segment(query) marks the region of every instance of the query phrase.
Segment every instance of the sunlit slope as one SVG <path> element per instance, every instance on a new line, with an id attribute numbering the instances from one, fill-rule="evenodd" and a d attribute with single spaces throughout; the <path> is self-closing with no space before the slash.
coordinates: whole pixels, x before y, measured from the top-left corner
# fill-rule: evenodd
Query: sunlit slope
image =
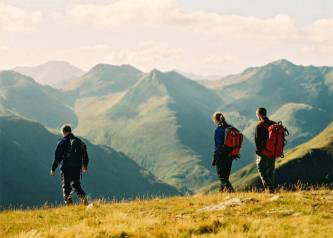
<path id="1" fill-rule="evenodd" d="M 212 152 L 212 140 L 213 126 L 210 116 L 223 101 L 212 91 L 174 72 L 164 73 L 154 70 L 142 78 L 139 83 L 130 89 L 119 101 L 97 118 L 93 128 L 83 121 L 79 126 L 79 131 L 98 143 L 110 144 L 119 150 L 124 152 L 140 164 L 165 181 L 183 188 L 196 188 L 212 180 L 214 175 L 211 170 L 210 163 Z"/>
<path id="2" fill-rule="evenodd" d="M 46 208 L 38 210 L 14 211 L 7 211 L 0 213 L 0 236 L 5 238 L 18 236 L 23 238 L 34 237 L 175 237 L 262 237 L 266 238 L 297 237 L 307 238 L 318 237 L 333 237 L 333 191 L 323 189 L 310 191 L 285 192 L 274 195 L 259 193 L 212 194 L 207 196 L 179 197 L 164 199 L 143 200 L 117 203 L 102 203 L 96 202 L 88 208 L 81 206 Z"/>

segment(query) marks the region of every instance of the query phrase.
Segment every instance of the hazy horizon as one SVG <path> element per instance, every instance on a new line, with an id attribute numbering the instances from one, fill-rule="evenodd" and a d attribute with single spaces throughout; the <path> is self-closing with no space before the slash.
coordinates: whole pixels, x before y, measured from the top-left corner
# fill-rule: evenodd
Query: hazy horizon
<path id="1" fill-rule="evenodd" d="M 84 70 L 88 70 L 98 63 L 115 64 L 113 65 L 130 64 L 144 71 L 157 68 L 163 71 L 176 70 L 203 75 L 225 75 L 238 73 L 250 66 L 264 65 L 269 62 L 284 58 L 296 64 L 307 65 L 333 65 L 333 2 L 328 0 L 290 1 L 269 2 L 261 0 L 251 1 L 247 0 L 227 1 L 212 0 L 208 3 L 196 0 L 160 0 L 156 1 L 140 0 L 99 0 L 91 1 L 81 0 L 69 1 L 59 0 L 51 1 L 29 0 L 24 1 L 12 0 L 1 0 L 0 5 L 0 70 L 9 69 L 19 66 L 35 66 L 51 60 L 61 60 L 66 61 Z"/>

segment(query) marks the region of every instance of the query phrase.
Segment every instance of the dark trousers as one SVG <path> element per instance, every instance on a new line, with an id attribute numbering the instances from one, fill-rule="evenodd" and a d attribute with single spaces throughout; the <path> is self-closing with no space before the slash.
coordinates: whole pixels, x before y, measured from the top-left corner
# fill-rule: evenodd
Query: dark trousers
<path id="1" fill-rule="evenodd" d="M 221 184 L 220 191 L 224 191 L 233 192 L 234 190 L 231 183 L 230 184 L 229 178 L 231 171 L 232 166 L 233 158 L 232 158 L 228 156 L 218 156 L 216 159 L 216 164 L 217 174 L 221 182 Z"/>
<path id="2" fill-rule="evenodd" d="M 275 158 L 268 158 L 264 156 L 257 156 L 257 166 L 260 176 L 262 183 L 265 189 L 267 189 L 272 192 L 273 192 L 275 188 L 274 181 L 275 160 Z"/>
<path id="3" fill-rule="evenodd" d="M 81 169 L 73 168 L 68 169 L 67 167 L 67 169 L 63 169 L 61 175 L 62 184 L 63 192 L 63 196 L 66 204 L 67 203 L 72 203 L 72 196 L 71 196 L 73 189 L 77 194 L 80 199 L 86 198 L 85 197 L 85 193 L 81 186 L 80 178 L 81 176 Z"/>

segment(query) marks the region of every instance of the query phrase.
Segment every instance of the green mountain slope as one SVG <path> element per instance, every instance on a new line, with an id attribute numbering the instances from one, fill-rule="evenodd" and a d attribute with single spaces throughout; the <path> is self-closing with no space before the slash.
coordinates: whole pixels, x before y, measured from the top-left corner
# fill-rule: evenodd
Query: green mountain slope
<path id="1" fill-rule="evenodd" d="M 92 128 L 89 121 L 81 121 L 78 129 L 80 133 L 99 143 L 110 144 L 117 149 L 127 154 L 141 165 L 166 182 L 184 189 L 191 188 L 196 188 L 212 180 L 214 176 L 210 168 L 210 164 L 212 148 L 212 135 L 213 127 L 210 116 L 220 104 L 221 100 L 215 93 L 188 79 L 174 72 L 164 73 L 154 70 L 145 76 L 133 87 L 115 104 L 104 112 L 97 118 L 90 120 L 95 122 Z"/>
<path id="2" fill-rule="evenodd" d="M 333 123 L 331 123 L 324 131 L 311 140 L 287 152 L 284 159 L 280 159 L 277 163 L 276 178 L 276 184 L 288 186 L 294 185 L 300 182 L 304 184 L 317 185 L 325 184 L 328 185 L 333 185 Z M 232 175 L 232 180 L 239 189 L 248 189 L 254 187 L 260 187 L 261 185 L 255 164 L 251 164 Z"/>
<path id="3" fill-rule="evenodd" d="M 0 161 L 0 203 L 3 208 L 11 204 L 16 206 L 21 205 L 25 206 L 40 205 L 46 202 L 51 203 L 62 200 L 59 172 L 57 178 L 49 176 L 49 171 L 53 160 L 54 152 L 59 137 L 51 133 L 38 123 L 26 120 L 10 114 L 1 114 L 0 119 L 0 150 L 1 154 Z M 96 146 L 85 140 L 90 158 L 89 172 L 83 175 L 83 186 L 90 196 L 94 198 L 114 198 L 118 199 L 127 198 L 133 198 L 137 196 L 149 196 L 178 194 L 178 192 L 172 187 L 156 180 L 152 174 L 140 167 L 122 153 L 117 152 L 110 147 L 102 146 Z"/>
<path id="4" fill-rule="evenodd" d="M 66 123 L 71 123 L 75 126 L 77 123 L 77 117 L 74 111 L 62 101 L 61 93 L 55 93 L 56 90 L 49 87 L 42 86 L 37 83 L 31 78 L 12 71 L 0 71 L 0 102 L 2 111 L 6 109 L 16 113 L 22 116 L 39 122 L 48 127 L 57 128 Z"/>
<path id="5" fill-rule="evenodd" d="M 290 103 L 284 105 L 275 112 L 270 118 L 277 121 L 281 120 L 288 129 L 291 135 L 287 139 L 288 141 L 287 148 L 291 148 L 297 145 L 304 143 L 315 136 L 323 130 L 332 122 L 333 118 L 332 113 L 319 108 L 317 108 L 304 104 Z"/>
<path id="6" fill-rule="evenodd" d="M 222 88 L 218 90 L 221 95 L 229 99 L 229 104 L 227 108 L 230 111 L 237 111 L 246 116 L 252 116 L 256 107 L 264 106 L 273 112 L 286 103 L 303 103 L 332 112 L 333 108 L 331 101 L 333 100 L 332 95 L 331 79 L 329 76 L 329 70 L 320 67 L 295 65 L 288 61 L 284 60 L 279 60 L 261 67 L 251 68 L 245 71 L 247 75 L 251 75 L 245 80 L 240 80 L 241 82 L 228 86 Z"/>
<path id="7" fill-rule="evenodd" d="M 118 66 L 103 64 L 99 64 L 94 67 L 87 73 L 80 78 L 71 82 L 67 89 L 72 90 L 78 90 L 81 97 L 104 96 L 111 93 L 115 93 L 127 90 L 137 82 L 142 74 L 142 72 L 130 65 L 124 65 Z"/>

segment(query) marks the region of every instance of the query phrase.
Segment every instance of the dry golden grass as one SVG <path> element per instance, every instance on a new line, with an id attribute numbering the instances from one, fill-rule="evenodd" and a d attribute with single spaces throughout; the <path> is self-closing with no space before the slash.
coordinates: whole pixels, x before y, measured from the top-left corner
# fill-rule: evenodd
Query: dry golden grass
<path id="1" fill-rule="evenodd" d="M 0 213 L 0 237 L 38 238 L 43 237 L 183 237 L 314 237 L 333 237 L 333 191 L 325 189 L 307 191 L 287 192 L 282 191 L 276 194 L 256 193 L 245 193 L 200 195 L 189 197 L 178 197 L 163 199 L 141 200 L 113 203 L 94 202 L 93 208 L 88 209 L 83 206 L 60 207 L 31 210 L 11 210 Z M 224 209 L 213 211 L 199 211 L 204 207 L 224 203 Z"/>

